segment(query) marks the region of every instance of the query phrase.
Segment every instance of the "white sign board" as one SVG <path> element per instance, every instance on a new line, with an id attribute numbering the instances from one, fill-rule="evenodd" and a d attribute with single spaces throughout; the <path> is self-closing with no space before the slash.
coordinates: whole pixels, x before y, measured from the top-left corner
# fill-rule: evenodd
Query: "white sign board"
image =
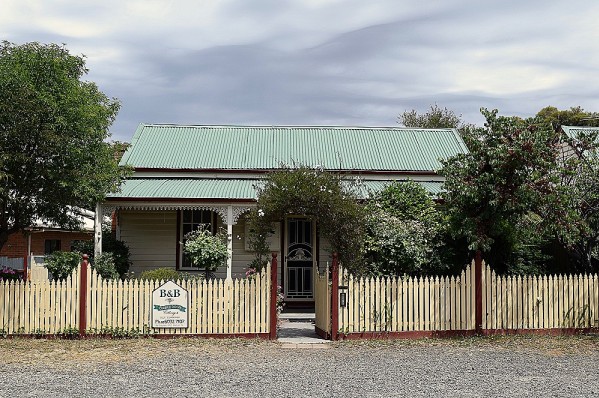
<path id="1" fill-rule="evenodd" d="M 184 289 L 172 281 L 168 281 L 153 291 L 152 296 L 152 327 L 157 328 L 188 328 L 188 292 Z"/>

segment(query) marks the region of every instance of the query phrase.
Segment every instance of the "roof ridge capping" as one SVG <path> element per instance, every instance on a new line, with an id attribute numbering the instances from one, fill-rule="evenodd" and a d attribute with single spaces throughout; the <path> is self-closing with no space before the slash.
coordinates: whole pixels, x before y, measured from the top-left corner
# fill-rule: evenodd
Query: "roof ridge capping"
<path id="1" fill-rule="evenodd" d="M 262 125 L 258 124 L 254 125 L 230 124 L 187 124 L 165 123 L 141 123 L 138 128 L 151 127 L 190 128 L 228 128 L 251 129 L 278 128 L 277 129 L 320 129 L 357 130 L 367 129 L 370 130 L 410 130 L 439 131 L 454 131 L 454 128 L 430 128 L 412 127 L 390 126 L 360 126 L 330 125 L 268 125 L 266 124 Z"/>

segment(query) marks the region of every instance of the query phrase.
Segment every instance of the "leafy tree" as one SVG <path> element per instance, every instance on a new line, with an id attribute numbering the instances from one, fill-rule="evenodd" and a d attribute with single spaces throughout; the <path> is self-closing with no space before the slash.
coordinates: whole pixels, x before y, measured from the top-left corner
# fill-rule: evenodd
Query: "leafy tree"
<path id="1" fill-rule="evenodd" d="M 556 226 L 555 231 L 557 239 L 568 251 L 574 260 L 575 271 L 589 272 L 599 270 L 599 129 L 568 139 L 569 143 L 575 150 L 575 155 L 567 157 L 561 162 L 559 170 L 562 208 L 552 209 L 548 217 L 552 218 L 552 224 Z"/>
<path id="2" fill-rule="evenodd" d="M 537 122 L 542 124 L 544 123 L 551 126 L 557 130 L 561 125 L 572 126 L 599 126 L 599 113 L 595 112 L 587 112 L 579 106 L 571 108 L 567 110 L 559 110 L 555 107 L 551 106 L 547 106 L 539 111 L 536 115 Z"/>
<path id="3" fill-rule="evenodd" d="M 105 140 L 108 136 L 108 128 L 114 120 L 119 108 L 119 102 L 100 92 L 94 83 L 80 80 L 87 72 L 84 57 L 71 55 L 65 47 L 52 44 L 32 43 L 17 45 L 4 41 L 0 47 L 0 248 L 6 243 L 9 234 L 32 225 L 37 218 L 67 228 L 80 228 L 80 221 L 71 214 L 70 207 L 91 208 L 109 192 L 117 189 L 124 172 L 118 168 L 113 152 Z"/>
<path id="4" fill-rule="evenodd" d="M 480 250 L 491 253 L 493 264 L 499 271 L 538 271 L 543 261 L 541 249 L 547 240 L 544 234 L 550 227 L 545 218 L 534 215 L 550 214 L 551 209 L 556 209 L 561 197 L 559 178 L 555 172 L 560 145 L 557 135 L 552 128 L 536 119 L 526 122 L 519 118 L 498 116 L 496 111 L 481 109 L 486 119 L 485 127 L 472 130 L 472 136 L 466 138 L 470 153 L 455 156 L 443 162 L 441 173 L 446 177 L 445 190 L 442 196 L 445 201 L 453 234 L 465 237 L 471 250 Z"/>
<path id="5" fill-rule="evenodd" d="M 456 115 L 454 111 L 450 110 L 446 107 L 442 108 L 435 104 L 430 106 L 430 110 L 424 113 L 420 114 L 415 110 L 405 111 L 398 116 L 398 123 L 405 127 L 422 128 L 457 128 L 461 135 L 466 136 L 474 127 L 474 125 L 464 122 L 461 115 Z"/>
<path id="6" fill-rule="evenodd" d="M 424 188 L 419 183 L 409 182 L 395 182 L 379 192 L 372 194 L 366 209 L 368 216 L 365 243 L 365 257 L 371 272 L 387 275 L 392 274 L 432 274 L 447 273 L 451 267 L 445 255 L 447 248 L 444 243 L 444 233 L 446 229 L 445 217 Z"/>

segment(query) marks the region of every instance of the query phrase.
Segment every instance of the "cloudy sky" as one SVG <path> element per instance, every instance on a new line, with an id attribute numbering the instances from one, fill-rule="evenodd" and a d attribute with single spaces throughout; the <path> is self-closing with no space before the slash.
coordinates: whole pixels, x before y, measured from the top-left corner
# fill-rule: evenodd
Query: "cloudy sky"
<path id="1" fill-rule="evenodd" d="M 64 43 L 72 53 L 87 55 L 88 79 L 96 82 L 104 93 L 122 100 L 121 110 L 111 130 L 114 139 L 129 141 L 139 123 L 235 124 L 294 124 L 384 126 L 396 126 L 398 115 L 405 110 L 425 111 L 433 102 L 462 114 L 466 121 L 481 124 L 480 107 L 497 108 L 503 114 L 527 116 L 550 104 L 561 109 L 579 105 L 588 110 L 599 111 L 599 2 L 592 0 L 300 0 L 2 0 L 0 15 L 0 39 L 20 44 L 29 41 Z"/>

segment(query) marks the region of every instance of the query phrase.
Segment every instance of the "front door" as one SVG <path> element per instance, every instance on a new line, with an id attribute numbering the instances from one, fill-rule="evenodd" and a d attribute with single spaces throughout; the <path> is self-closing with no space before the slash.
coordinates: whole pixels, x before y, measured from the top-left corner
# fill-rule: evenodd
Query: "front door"
<path id="1" fill-rule="evenodd" d="M 311 220 L 304 218 L 287 218 L 286 239 L 285 295 L 288 300 L 313 300 L 313 269 L 315 249 L 314 244 L 313 224 Z"/>

